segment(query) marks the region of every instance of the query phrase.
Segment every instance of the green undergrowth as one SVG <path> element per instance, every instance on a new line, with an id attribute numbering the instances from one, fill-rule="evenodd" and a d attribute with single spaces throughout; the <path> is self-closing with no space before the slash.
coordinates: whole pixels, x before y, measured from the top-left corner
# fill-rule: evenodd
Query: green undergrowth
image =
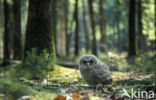
<path id="1" fill-rule="evenodd" d="M 145 53 L 135 57 L 127 57 L 127 53 L 112 52 L 110 51 L 104 54 L 99 54 L 99 57 L 98 58 L 102 60 L 104 62 L 109 66 L 111 70 L 116 71 L 120 71 L 124 72 L 135 71 L 147 72 L 151 73 L 152 72 L 156 73 L 156 58 L 154 57 L 154 53 L 152 52 Z"/>
<path id="2" fill-rule="evenodd" d="M 27 95 L 33 95 L 37 93 L 37 91 L 36 91 L 30 87 L 16 81 L 6 79 L 4 80 L 0 80 L 0 94 L 4 94 L 6 96 L 6 100 L 16 100 L 21 97 Z"/>

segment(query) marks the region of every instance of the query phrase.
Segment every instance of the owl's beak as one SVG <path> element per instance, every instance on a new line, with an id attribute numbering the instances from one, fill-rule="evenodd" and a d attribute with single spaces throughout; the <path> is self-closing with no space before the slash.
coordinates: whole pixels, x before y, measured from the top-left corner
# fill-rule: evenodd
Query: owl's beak
<path id="1" fill-rule="evenodd" d="M 87 66 L 91 65 L 89 64 L 91 63 L 87 63 Z"/>

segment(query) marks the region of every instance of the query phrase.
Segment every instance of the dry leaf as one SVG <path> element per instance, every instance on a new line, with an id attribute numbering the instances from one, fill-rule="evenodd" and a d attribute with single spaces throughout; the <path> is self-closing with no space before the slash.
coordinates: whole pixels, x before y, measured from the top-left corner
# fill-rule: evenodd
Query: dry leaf
<path id="1" fill-rule="evenodd" d="M 114 92 L 114 89 L 111 87 L 109 87 L 107 88 L 109 92 Z"/>
<path id="2" fill-rule="evenodd" d="M 77 93 L 76 92 L 73 96 L 73 100 L 78 100 L 80 98 L 81 94 Z"/>
<path id="3" fill-rule="evenodd" d="M 66 97 L 64 96 L 59 95 L 53 100 L 66 100 Z"/>
<path id="4" fill-rule="evenodd" d="M 95 92 L 93 95 L 94 96 L 96 96 Z"/>
<path id="5" fill-rule="evenodd" d="M 114 82 L 112 86 L 114 87 L 117 87 L 117 84 L 115 83 Z"/>

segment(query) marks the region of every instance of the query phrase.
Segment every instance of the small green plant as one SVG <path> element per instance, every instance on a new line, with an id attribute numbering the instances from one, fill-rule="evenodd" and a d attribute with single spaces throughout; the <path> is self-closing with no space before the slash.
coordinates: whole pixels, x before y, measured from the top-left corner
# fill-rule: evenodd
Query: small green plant
<path id="1" fill-rule="evenodd" d="M 48 72 L 53 70 L 53 66 L 55 62 L 53 57 L 45 50 L 42 50 L 44 51 L 40 54 L 37 54 L 37 49 L 32 49 L 32 51 L 31 52 L 27 52 L 27 56 L 24 61 L 21 69 L 21 71 L 22 69 L 21 74 L 25 75 L 23 76 L 29 79 L 34 79 L 32 78 L 36 79 L 41 80 L 48 74 Z"/>
<path id="2" fill-rule="evenodd" d="M 30 87 L 27 86 L 22 84 L 17 81 L 5 79 L 4 80 L 0 79 L 0 94 L 4 94 L 7 99 L 8 100 L 16 100 L 23 96 L 29 95 L 33 95 L 37 93 L 37 91 L 36 91 Z"/>

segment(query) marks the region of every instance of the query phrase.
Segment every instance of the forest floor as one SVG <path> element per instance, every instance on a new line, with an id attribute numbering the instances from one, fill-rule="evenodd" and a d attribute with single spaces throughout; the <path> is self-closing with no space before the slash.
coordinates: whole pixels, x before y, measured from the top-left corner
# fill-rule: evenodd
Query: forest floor
<path id="1" fill-rule="evenodd" d="M 128 99 L 127 95 L 123 96 L 124 95 L 122 94 L 126 92 L 122 90 L 124 89 L 127 90 L 127 93 L 131 94 L 131 90 L 133 87 L 134 91 L 138 91 L 138 89 L 142 90 L 140 89 L 146 90 L 148 87 L 148 91 L 149 91 L 155 88 L 156 90 L 156 88 L 153 82 L 154 79 L 152 79 L 153 74 L 152 74 L 141 72 L 132 71 L 128 72 L 124 72 L 112 71 L 113 83 L 113 84 L 103 87 L 97 90 L 93 87 L 90 87 L 81 79 L 80 74 L 78 70 L 69 68 L 65 68 L 61 66 L 55 66 L 55 71 L 51 73 L 53 76 L 53 77 L 49 79 L 49 83 L 48 83 L 45 81 L 41 83 L 41 84 L 45 90 L 39 93 L 39 94 L 33 97 L 34 99 L 32 100 L 43 100 L 42 98 L 44 94 L 44 98 L 46 96 L 50 98 L 46 100 L 66 100 L 60 98 L 71 98 L 67 100 L 105 100 L 103 99 L 110 100 L 125 100 L 126 98 Z M 52 93 L 45 94 L 48 92 L 46 90 L 50 90 Z"/>
<path id="2" fill-rule="evenodd" d="M 145 61 L 142 59 L 147 59 L 147 57 L 143 58 L 137 58 L 135 64 L 134 63 L 130 64 L 125 62 L 125 57 L 124 59 L 115 57 L 115 58 L 109 60 L 111 61 L 106 61 L 110 67 L 112 75 L 113 81 L 113 83 L 109 85 L 95 89 L 95 87 L 88 86 L 81 77 L 78 69 L 73 68 L 69 68 L 57 65 L 55 65 L 53 71 L 49 73 L 47 77 L 41 82 L 34 80 L 28 80 L 24 78 L 20 78 L 18 82 L 16 81 L 11 77 L 9 77 L 5 78 L 4 72 L 6 75 L 11 73 L 10 72 L 10 68 L 0 68 L 0 100 L 54 100 L 136 100 L 134 99 L 130 99 L 133 95 L 133 98 L 141 98 L 139 99 L 142 100 L 147 100 L 148 97 L 151 100 L 150 97 L 152 97 L 152 91 L 154 92 L 154 96 L 156 96 L 156 85 L 155 76 L 154 72 L 153 72 L 147 68 L 145 68 L 149 66 L 153 67 L 155 63 L 153 60 L 145 60 Z M 119 66 L 122 68 L 115 68 L 113 67 L 118 67 Z M 17 67 L 11 67 L 14 69 Z M 143 60 L 142 64 L 140 62 Z M 138 66 L 144 65 L 141 67 Z M 132 68 L 127 68 L 130 67 Z M 126 68 L 128 69 L 123 69 Z M 28 98 L 30 99 L 25 99 Z"/>

